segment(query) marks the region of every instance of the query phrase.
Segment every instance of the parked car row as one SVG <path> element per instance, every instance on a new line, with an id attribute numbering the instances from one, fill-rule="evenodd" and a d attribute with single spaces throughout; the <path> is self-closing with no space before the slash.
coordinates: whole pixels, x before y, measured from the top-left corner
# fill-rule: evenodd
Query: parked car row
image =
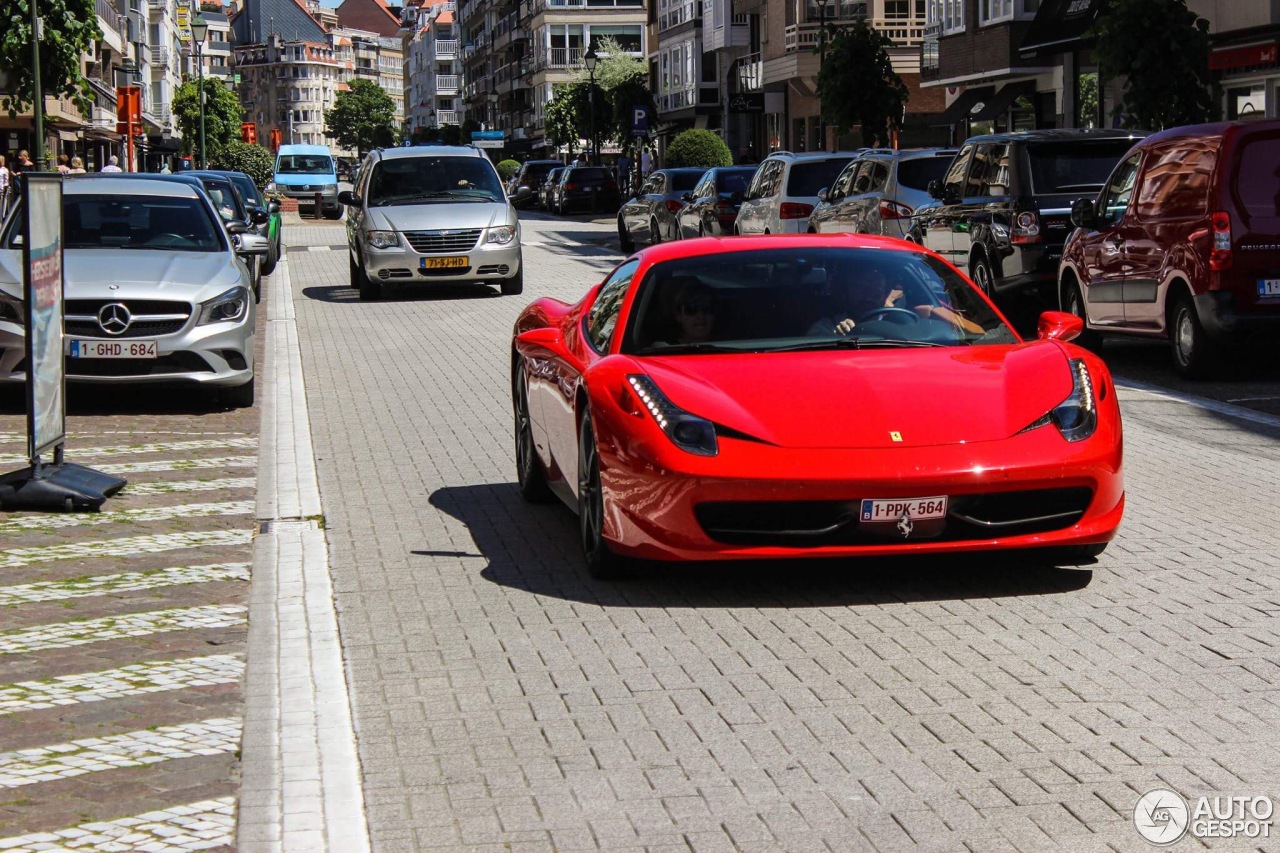
<path id="1" fill-rule="evenodd" d="M 255 306 L 260 288 L 260 262 L 279 250 L 278 207 L 239 189 L 248 176 L 234 172 L 197 171 L 168 175 L 130 173 L 81 175 L 65 178 L 62 197 L 66 380 L 77 383 L 198 385 L 215 390 L 223 403 L 235 408 L 254 404 Z M 0 228 L 0 385 L 26 382 L 27 360 L 23 312 L 23 224 L 25 199 L 20 196 Z"/>

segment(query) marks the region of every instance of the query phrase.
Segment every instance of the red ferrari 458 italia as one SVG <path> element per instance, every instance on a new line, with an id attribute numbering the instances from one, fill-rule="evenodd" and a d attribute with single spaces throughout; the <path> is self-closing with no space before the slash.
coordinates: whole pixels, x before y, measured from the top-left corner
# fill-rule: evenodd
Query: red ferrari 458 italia
<path id="1" fill-rule="evenodd" d="M 915 245 L 887 238 L 841 234 L 702 239 L 655 246 L 630 257 L 575 305 L 542 298 L 523 311 L 514 329 L 512 381 L 519 488 L 531 502 L 558 497 L 578 512 L 583 552 L 593 575 L 613 577 L 633 558 L 668 561 L 850 556 L 1052 547 L 1054 561 L 1073 562 L 1100 554 L 1117 531 L 1124 507 L 1121 419 L 1111 376 L 1101 359 L 1068 342 L 1082 331 L 1078 317 L 1046 311 L 1036 341 L 1023 341 L 974 285 L 942 258 Z"/>

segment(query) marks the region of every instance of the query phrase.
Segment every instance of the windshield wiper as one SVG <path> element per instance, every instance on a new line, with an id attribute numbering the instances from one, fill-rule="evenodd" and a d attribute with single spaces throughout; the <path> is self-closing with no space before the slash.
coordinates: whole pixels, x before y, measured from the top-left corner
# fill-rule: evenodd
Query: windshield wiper
<path id="1" fill-rule="evenodd" d="M 874 337 L 844 337 L 840 338 L 829 338 L 805 342 L 768 349 L 769 352 L 787 352 L 811 350 L 881 348 L 923 348 L 946 347 L 951 345 L 936 342 L 893 339 Z"/>

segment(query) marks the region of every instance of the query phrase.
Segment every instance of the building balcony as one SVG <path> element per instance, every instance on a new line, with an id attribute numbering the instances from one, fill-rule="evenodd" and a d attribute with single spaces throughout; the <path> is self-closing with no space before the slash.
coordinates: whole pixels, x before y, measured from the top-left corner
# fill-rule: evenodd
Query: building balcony
<path id="1" fill-rule="evenodd" d="M 170 62 L 170 53 L 167 47 L 159 45 L 153 45 L 150 49 L 150 57 L 152 65 L 160 67 L 168 67 Z"/>
<path id="2" fill-rule="evenodd" d="M 924 42 L 924 18 L 875 18 L 865 20 L 868 25 L 890 38 L 896 46 L 904 47 L 919 46 Z M 784 48 L 785 52 L 810 51 L 818 47 L 822 24 L 816 20 L 805 23 L 787 26 L 784 32 Z M 847 19 L 828 19 L 828 24 L 837 25 Z"/>
<path id="3" fill-rule="evenodd" d="M 435 79 L 435 95 L 451 96 L 459 93 L 459 75 L 437 75 Z"/>
<path id="4" fill-rule="evenodd" d="M 459 114 L 457 110 L 439 110 L 436 114 L 436 121 L 438 125 L 459 124 Z"/>
<path id="5" fill-rule="evenodd" d="M 539 68 L 562 69 L 578 69 L 583 67 L 583 59 L 584 50 L 580 47 L 567 48 L 561 47 L 553 47 L 542 51 L 535 66 Z"/>
<path id="6" fill-rule="evenodd" d="M 458 42 L 455 38 L 448 40 L 436 40 L 434 43 L 434 57 L 437 59 L 452 59 L 456 58 L 458 51 Z"/>

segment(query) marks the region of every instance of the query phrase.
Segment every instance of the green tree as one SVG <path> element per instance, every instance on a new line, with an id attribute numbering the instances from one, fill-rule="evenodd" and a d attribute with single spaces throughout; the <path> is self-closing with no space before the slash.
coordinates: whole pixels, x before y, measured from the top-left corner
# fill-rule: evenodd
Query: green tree
<path id="1" fill-rule="evenodd" d="M 909 93 L 906 86 L 893 69 L 887 50 L 893 43 L 888 37 L 863 23 L 828 31 L 826 56 L 819 70 L 818 89 L 824 121 L 843 132 L 860 125 L 864 145 L 888 143 L 891 129 L 901 123 Z"/>
<path id="2" fill-rule="evenodd" d="M 238 96 L 216 77 L 206 77 L 203 81 L 205 96 L 205 144 L 207 157 L 211 160 L 230 142 L 239 139 L 243 112 Z M 199 80 L 188 80 L 177 89 L 173 97 L 172 110 L 182 137 L 184 151 L 199 154 L 200 123 Z"/>
<path id="3" fill-rule="evenodd" d="M 594 75 L 597 88 L 597 130 L 602 139 L 625 142 L 630 134 L 632 110 L 636 105 L 646 105 L 653 112 L 652 94 L 649 90 L 646 66 L 642 60 L 629 54 L 623 46 L 611 37 L 604 37 L 595 42 L 595 49 L 600 58 Z M 579 107 L 588 110 L 576 123 L 585 130 L 589 123 L 589 103 L 584 94 L 579 94 Z M 586 87 L 591 77 L 583 70 L 575 76 L 573 83 Z"/>
<path id="4" fill-rule="evenodd" d="M 548 139 L 557 146 L 567 146 L 570 156 L 576 147 L 579 139 L 578 124 L 576 118 L 574 105 L 568 86 L 556 85 L 553 97 L 544 107 L 545 125 L 545 132 Z"/>
<path id="5" fill-rule="evenodd" d="M 92 101 L 92 89 L 81 72 L 81 55 L 103 36 L 97 24 L 94 0 L 40 0 L 38 11 L 43 20 L 43 36 L 40 41 L 41 89 L 45 96 L 64 96 L 71 99 L 86 116 Z M 0 106 L 13 118 L 30 108 L 34 99 L 34 81 L 31 45 L 34 40 L 30 14 L 32 0 L 4 0 L 0 14 L 0 78 L 6 79 L 5 91 L 0 96 Z"/>
<path id="6" fill-rule="evenodd" d="M 360 157 L 373 148 L 391 145 L 394 141 L 394 120 L 395 104 L 392 98 L 377 84 L 369 80 L 355 79 L 349 83 L 349 90 L 337 93 L 333 108 L 325 112 L 325 134 L 336 139 L 341 147 L 358 150 Z"/>
<path id="7" fill-rule="evenodd" d="M 732 165 L 732 154 L 722 139 L 712 131 L 692 129 L 679 133 L 667 148 L 665 158 L 665 165 L 670 168 L 689 167 L 699 167 L 708 168 Z"/>
<path id="8" fill-rule="evenodd" d="M 1114 0 L 1094 24 L 1095 52 L 1102 79 L 1126 78 L 1122 106 L 1125 127 L 1155 130 L 1173 126 L 1206 122 L 1217 117 L 1217 97 L 1208 65 L 1210 47 L 1209 24 L 1187 8 L 1185 0 Z"/>
<path id="9" fill-rule="evenodd" d="M 233 140 L 220 149 L 218 153 L 210 157 L 211 167 L 216 169 L 242 172 L 251 177 L 261 192 L 273 180 L 274 166 L 274 158 L 268 150 L 260 145 L 250 144 L 237 140 Z"/>
<path id="10" fill-rule="evenodd" d="M 519 169 L 521 164 L 517 161 L 512 159 L 505 159 L 496 164 L 496 168 L 502 181 L 508 181 Z"/>

